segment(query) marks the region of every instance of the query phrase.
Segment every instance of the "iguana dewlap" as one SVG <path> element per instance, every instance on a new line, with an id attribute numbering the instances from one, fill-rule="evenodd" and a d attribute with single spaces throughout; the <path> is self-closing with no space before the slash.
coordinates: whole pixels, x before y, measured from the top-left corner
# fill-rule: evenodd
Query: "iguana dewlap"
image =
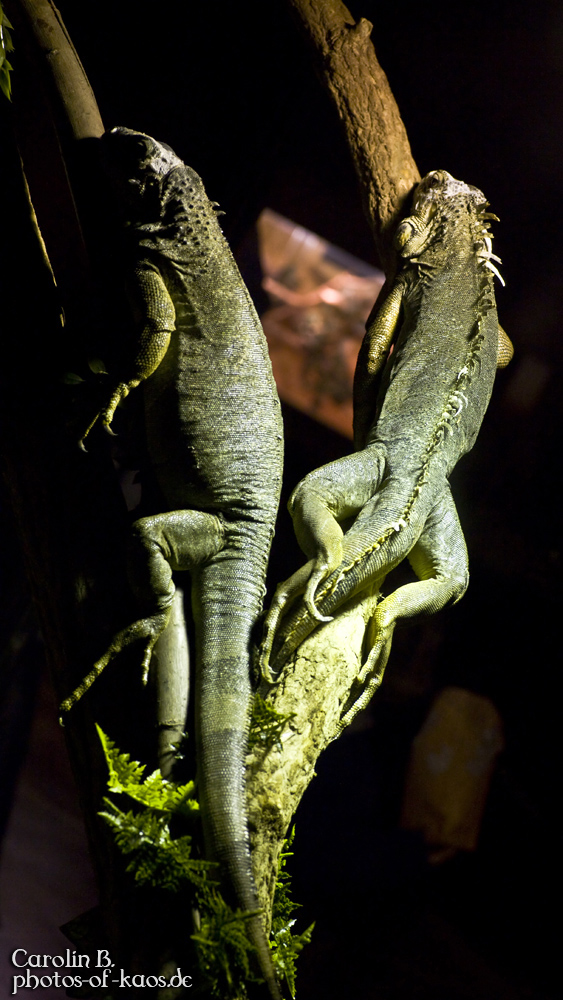
<path id="1" fill-rule="evenodd" d="M 430 613 L 460 599 L 468 585 L 467 551 L 447 479 L 459 458 L 473 446 L 491 395 L 497 365 L 510 361 L 512 345 L 498 324 L 493 285 L 497 258 L 493 255 L 486 198 L 478 189 L 456 180 L 444 171 L 432 171 L 415 188 L 412 213 L 396 230 L 395 245 L 404 262 L 390 291 L 370 323 L 359 356 L 354 389 L 354 429 L 357 452 L 309 474 L 295 489 L 289 504 L 297 537 L 310 561 L 279 587 L 266 620 L 261 666 L 265 678 L 272 681 L 302 641 L 351 597 L 381 582 L 391 569 L 407 556 L 419 580 L 399 588 L 379 603 L 368 636 L 367 658 L 351 701 L 343 708 L 342 727 L 350 721 L 381 680 L 396 622 Z M 344 535 L 339 522 L 354 519 Z M 296 597 L 304 592 L 304 598 L 291 608 Z"/>
<path id="2" fill-rule="evenodd" d="M 196 647 L 196 730 L 199 794 L 208 856 L 220 862 L 231 902 L 245 911 L 259 909 L 250 863 L 245 797 L 244 767 L 251 700 L 249 653 L 251 632 L 262 607 L 266 569 L 278 505 L 282 470 L 282 428 L 280 407 L 261 324 L 198 174 L 165 146 L 143 134 L 118 127 L 103 136 L 107 168 L 125 205 L 129 295 L 139 320 L 138 351 L 98 417 L 109 428 L 117 404 L 143 382 L 148 448 L 153 471 L 168 509 L 137 521 L 133 528 L 131 577 L 147 615 L 120 634 L 80 688 L 61 707 L 66 711 L 107 664 L 128 642 L 142 640 L 146 672 L 154 643 L 166 625 L 174 593 L 173 571 L 190 570 Z M 260 917 L 253 917 L 247 925 L 272 997 L 280 998 Z"/>

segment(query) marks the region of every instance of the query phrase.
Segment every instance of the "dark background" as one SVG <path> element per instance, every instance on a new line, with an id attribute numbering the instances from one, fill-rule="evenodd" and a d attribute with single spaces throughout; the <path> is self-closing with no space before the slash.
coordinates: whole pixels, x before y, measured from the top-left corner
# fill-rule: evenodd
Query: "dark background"
<path id="1" fill-rule="evenodd" d="M 375 49 L 397 99 L 421 173 L 441 167 L 482 189 L 502 221 L 494 229 L 506 287 L 497 291 L 500 320 L 515 344 L 515 359 L 499 379 L 478 443 L 451 478 L 470 554 L 471 586 L 462 602 L 428 625 L 397 634 L 386 679 L 364 725 L 327 752 L 298 817 L 295 895 L 305 903 L 303 921 L 318 919 L 314 942 L 302 958 L 300 1000 L 352 996 L 367 1000 L 550 1000 L 556 983 L 553 884 L 555 867 L 556 733 L 560 559 L 559 466 L 561 335 L 561 180 L 563 97 L 563 6 L 554 2 L 454 6 L 409 4 L 384 5 L 362 0 L 349 4 L 354 16 L 372 20 Z M 102 12 L 99 3 L 60 1 L 59 6 L 91 82 L 106 126 L 128 125 L 163 139 L 202 174 L 209 196 L 225 209 L 224 228 L 259 308 L 263 303 L 253 224 L 263 206 L 273 208 L 369 262 L 377 263 L 338 120 L 312 69 L 311 59 L 281 1 L 184 4 L 164 0 L 152 6 L 121 0 Z M 506 746 L 491 788 L 478 852 L 430 869 L 420 841 L 396 829 L 409 746 L 436 691 L 448 683 L 491 697 L 503 718 Z M 311 469 L 349 451 L 348 442 L 286 408 L 286 493 Z M 286 576 L 300 561 L 287 516 L 281 514 L 272 563 L 272 580 Z"/>

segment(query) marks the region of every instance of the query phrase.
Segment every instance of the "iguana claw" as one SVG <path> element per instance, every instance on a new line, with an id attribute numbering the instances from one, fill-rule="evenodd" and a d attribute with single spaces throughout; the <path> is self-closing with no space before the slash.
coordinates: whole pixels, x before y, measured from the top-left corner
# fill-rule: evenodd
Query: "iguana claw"
<path id="1" fill-rule="evenodd" d="M 328 622 L 333 620 L 333 616 L 323 616 L 318 610 L 315 604 L 315 594 L 319 585 L 326 577 L 328 573 L 328 567 L 324 565 L 312 573 L 307 585 L 304 595 L 304 602 L 309 612 L 314 619 L 322 623 Z"/>
<path id="2" fill-rule="evenodd" d="M 89 689 L 107 666 L 118 654 L 130 644 L 143 638 L 146 640 L 145 651 L 142 662 L 143 671 L 142 678 L 143 684 L 147 684 L 149 666 L 153 648 L 158 638 L 167 625 L 170 615 L 170 606 L 163 611 L 158 612 L 148 618 L 142 619 L 119 632 L 103 656 L 97 661 L 92 669 L 73 692 L 60 704 L 60 713 L 66 713 L 76 704 Z M 62 716 L 59 720 L 62 725 Z"/>
<path id="3" fill-rule="evenodd" d="M 382 630 L 354 682 L 348 699 L 341 715 L 336 736 L 340 736 L 343 730 L 349 726 L 356 716 L 370 701 L 374 693 L 381 684 L 390 652 L 394 628 L 393 627 Z"/>

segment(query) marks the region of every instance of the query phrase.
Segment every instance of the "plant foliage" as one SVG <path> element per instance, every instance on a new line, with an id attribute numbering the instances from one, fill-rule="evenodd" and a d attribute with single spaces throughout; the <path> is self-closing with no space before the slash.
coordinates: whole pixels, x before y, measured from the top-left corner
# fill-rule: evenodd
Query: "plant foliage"
<path id="1" fill-rule="evenodd" d="M 286 981 L 292 997 L 295 997 L 296 959 L 306 944 L 310 943 L 315 924 L 311 924 L 304 932 L 298 935 L 291 932 L 295 922 L 293 914 L 301 904 L 295 903 L 291 897 L 291 878 L 286 869 L 286 860 L 294 854 L 289 849 L 293 842 L 295 831 L 294 826 L 284 842 L 278 863 L 278 873 L 273 903 L 273 908 L 271 938 L 272 958 L 278 977 Z"/>
<path id="2" fill-rule="evenodd" d="M 146 807 L 169 815 L 173 813 L 189 817 L 195 812 L 199 812 L 199 805 L 195 798 L 195 783 L 191 781 L 183 785 L 178 785 L 173 782 L 163 778 L 159 769 L 143 779 L 146 766 L 130 760 L 130 756 L 119 751 L 115 745 L 97 725 L 97 730 L 101 741 L 109 771 L 108 782 L 108 791 L 115 793 L 123 793 Z"/>
<path id="3" fill-rule="evenodd" d="M 192 935 L 192 940 L 196 943 L 200 970 L 207 983 L 211 996 L 220 1000 L 228 1000 L 246 995 L 245 982 L 252 981 L 260 981 L 253 973 L 250 956 L 256 950 L 247 933 L 246 921 L 261 911 L 252 911 L 232 910 L 226 903 L 218 891 L 214 890 L 208 899 L 198 932 Z"/>
<path id="4" fill-rule="evenodd" d="M 8 99 L 11 99 L 11 79 L 10 74 L 13 68 L 8 58 L 8 53 L 12 52 L 14 47 L 12 41 L 10 28 L 13 30 L 13 26 L 6 15 L 0 1 L 0 89 Z"/>
<path id="5" fill-rule="evenodd" d="M 112 828 L 117 847 L 130 858 L 127 869 L 139 884 L 173 892 L 188 891 L 191 904 L 198 912 L 198 927 L 192 937 L 202 978 L 205 983 L 208 995 L 218 1000 L 239 1000 L 247 996 L 245 983 L 258 980 L 253 971 L 251 955 L 255 950 L 247 932 L 247 921 L 260 911 L 233 910 L 224 900 L 213 877 L 214 864 L 194 857 L 192 833 L 183 833 L 199 814 L 194 782 L 178 785 L 166 779 L 157 771 L 145 776 L 146 767 L 120 751 L 101 729 L 97 728 L 108 768 L 108 791 L 114 795 L 127 796 L 133 808 L 122 809 L 110 798 L 104 798 L 106 809 L 100 814 Z M 314 924 L 301 935 L 292 934 L 294 903 L 290 895 L 290 877 L 285 867 L 293 837 L 293 831 L 280 856 L 274 901 L 271 941 L 272 957 L 278 975 L 287 982 L 291 995 L 295 996 L 295 959 L 310 939 Z M 270 738 L 277 739 L 288 717 L 270 710 L 262 714 L 269 727 Z M 173 836 L 170 828 L 179 821 L 181 833 Z"/>
<path id="6" fill-rule="evenodd" d="M 260 695 L 256 694 L 253 702 L 248 743 L 248 749 L 252 750 L 259 746 L 266 751 L 277 745 L 281 745 L 281 739 L 282 733 L 287 724 L 294 718 L 295 713 L 285 714 L 277 712 L 270 703 L 265 701 Z"/>
<path id="7" fill-rule="evenodd" d="M 191 818 L 199 808 L 194 796 L 194 782 L 179 786 L 162 778 L 159 770 L 144 778 L 146 767 L 131 760 L 128 754 L 121 753 L 110 739 L 97 727 L 109 771 L 108 788 L 111 793 L 125 794 L 143 809 L 123 811 L 111 799 L 105 798 L 106 811 L 99 813 L 112 828 L 117 846 L 124 854 L 132 856 L 127 868 L 138 883 L 173 891 L 179 890 L 187 883 L 199 890 L 207 888 L 212 864 L 192 857 L 192 835 L 171 837 L 170 822 L 172 814 Z"/>

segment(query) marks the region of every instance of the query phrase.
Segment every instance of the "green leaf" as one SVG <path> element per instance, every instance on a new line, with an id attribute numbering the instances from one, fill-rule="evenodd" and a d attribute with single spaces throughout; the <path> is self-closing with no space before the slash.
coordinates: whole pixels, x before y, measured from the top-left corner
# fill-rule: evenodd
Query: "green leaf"
<path id="1" fill-rule="evenodd" d="M 314 927 L 314 923 L 300 935 L 293 934 L 291 929 L 296 921 L 291 917 L 299 905 L 290 898 L 291 878 L 286 869 L 286 860 L 294 854 L 286 849 L 292 846 L 295 834 L 295 827 L 293 827 L 283 845 L 278 862 L 278 874 L 273 902 L 272 927 L 270 943 L 273 964 L 280 979 L 285 979 L 292 997 L 295 997 L 296 962 L 299 954 L 310 941 Z"/>
<path id="2" fill-rule="evenodd" d="M 199 805 L 195 799 L 195 783 L 191 781 L 183 785 L 178 785 L 162 777 L 161 773 L 157 770 L 143 780 L 146 767 L 131 760 L 130 755 L 120 752 L 116 746 L 97 725 L 97 729 L 109 770 L 108 787 L 110 792 L 125 794 L 140 804 L 165 813 L 176 813 L 180 815 L 188 816 L 199 810 Z"/>
<path id="3" fill-rule="evenodd" d="M 278 929 L 271 944 L 272 950 L 272 960 L 278 976 L 285 979 L 289 988 L 292 997 L 295 997 L 296 959 L 305 946 L 310 943 L 315 924 L 311 924 L 301 935 L 293 935 L 291 929 L 295 921 L 290 921 L 288 924 Z"/>
<path id="4" fill-rule="evenodd" d="M 112 829 L 116 844 L 121 851 L 130 857 L 127 869 L 138 883 L 174 892 L 187 892 L 188 902 L 197 909 L 200 919 L 199 929 L 192 939 L 207 991 L 216 1000 L 240 1000 L 247 995 L 245 983 L 259 980 L 253 971 L 251 957 L 255 948 L 248 934 L 247 921 L 260 911 L 234 910 L 225 902 L 212 875 L 217 865 L 192 857 L 192 836 L 172 836 L 170 827 L 173 817 L 193 814 L 199 808 L 194 796 L 194 782 L 179 786 L 163 778 L 158 770 L 145 777 L 146 767 L 122 753 L 98 726 L 98 732 L 108 766 L 108 788 L 114 794 L 125 795 L 132 801 L 133 809 L 123 810 L 111 799 L 105 798 L 105 810 L 100 814 Z M 276 960 L 288 982 L 294 982 L 294 955 L 299 946 L 290 944 L 295 939 L 290 935 L 274 945 L 278 956 Z"/>
<path id="5" fill-rule="evenodd" d="M 172 840 L 166 819 L 146 809 L 140 813 L 124 812 L 106 797 L 105 802 L 107 809 L 99 814 L 113 829 L 116 844 L 122 853 L 134 855 L 127 867 L 138 883 L 173 891 L 180 890 L 187 882 L 199 890 L 205 890 L 209 883 L 209 872 L 217 867 L 214 863 L 191 858 L 191 836 L 181 836 Z"/>
<path id="6" fill-rule="evenodd" d="M 106 367 L 104 363 L 101 359 L 97 358 L 93 358 L 88 361 L 88 366 L 94 374 L 102 374 L 107 375 L 108 373 Z"/>
<path id="7" fill-rule="evenodd" d="M 14 47 L 9 29 L 14 29 L 4 11 L 0 1 L 0 89 L 9 100 L 11 100 L 11 81 L 10 74 L 13 68 L 7 57 L 7 53 L 13 51 Z"/>
<path id="8" fill-rule="evenodd" d="M 132 762 L 129 755 L 119 751 L 115 744 L 96 723 L 96 727 L 108 766 L 109 773 L 108 786 L 110 791 L 121 792 L 128 792 L 130 787 L 135 788 L 140 787 L 146 767 L 136 762 Z"/>
<path id="9" fill-rule="evenodd" d="M 256 915 L 261 911 L 252 911 L 232 910 L 216 890 L 206 901 L 206 908 L 202 916 L 200 930 L 191 937 L 197 947 L 198 958 L 202 974 L 207 981 L 212 996 L 225 1000 L 242 996 L 245 981 L 258 981 L 252 970 L 250 957 L 256 950 L 249 938 L 246 926 L 248 920 Z"/>

